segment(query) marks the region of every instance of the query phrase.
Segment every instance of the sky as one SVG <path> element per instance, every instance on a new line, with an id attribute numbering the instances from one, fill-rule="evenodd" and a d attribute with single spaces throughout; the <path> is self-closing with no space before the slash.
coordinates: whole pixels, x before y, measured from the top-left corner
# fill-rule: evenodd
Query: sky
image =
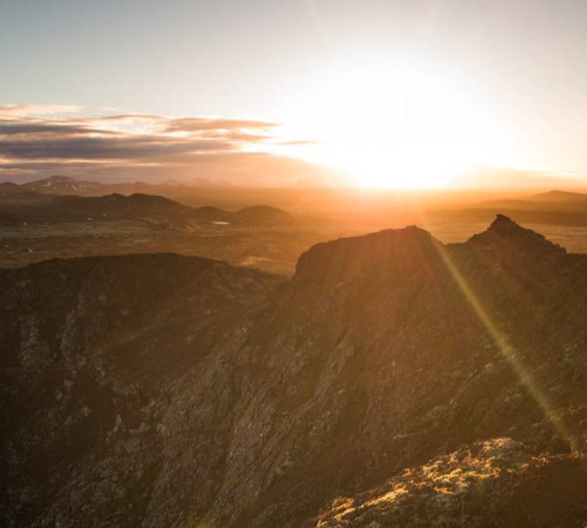
<path id="1" fill-rule="evenodd" d="M 280 185 L 337 183 L 371 187 L 429 187 L 491 185 L 492 170 L 504 168 L 509 176 L 498 183 L 519 186 L 557 176 L 587 183 L 587 1 L 579 0 L 166 0 L 0 0 L 0 180 L 22 181 L 55 173 L 103 179 L 160 179 L 223 178 L 238 184 Z"/>

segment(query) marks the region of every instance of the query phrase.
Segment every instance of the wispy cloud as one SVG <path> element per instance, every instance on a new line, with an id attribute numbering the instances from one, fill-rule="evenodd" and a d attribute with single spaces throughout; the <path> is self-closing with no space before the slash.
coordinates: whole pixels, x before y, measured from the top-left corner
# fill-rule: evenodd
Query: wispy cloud
<path id="1" fill-rule="evenodd" d="M 73 105 L 37 104 L 31 104 L 29 105 L 8 105 L 0 106 L 0 118 L 21 117 L 44 115 L 73 114 L 82 111 L 83 107 Z"/>
<path id="2" fill-rule="evenodd" d="M 150 180 L 216 176 L 243 183 L 254 183 L 252 179 L 263 181 L 273 179 L 276 184 L 286 184 L 297 179 L 312 178 L 312 166 L 302 161 L 275 154 L 273 147 L 289 144 L 279 134 L 280 124 L 261 120 L 218 117 L 195 117 L 171 118 L 148 114 L 118 114 L 102 116 L 80 116 L 78 107 L 55 105 L 0 106 L 0 180 L 39 177 L 57 173 L 85 178 L 92 176 L 104 179 L 126 179 L 130 178 Z M 316 177 L 321 177 L 326 170 L 314 166 Z M 304 141 L 291 143 L 299 145 Z"/>
<path id="3" fill-rule="evenodd" d="M 166 130 L 170 132 L 197 132 L 209 130 L 241 130 L 245 129 L 256 130 L 270 130 L 279 127 L 277 123 L 261 121 L 236 119 L 214 118 L 203 118 L 182 118 L 169 120 L 166 125 Z"/>

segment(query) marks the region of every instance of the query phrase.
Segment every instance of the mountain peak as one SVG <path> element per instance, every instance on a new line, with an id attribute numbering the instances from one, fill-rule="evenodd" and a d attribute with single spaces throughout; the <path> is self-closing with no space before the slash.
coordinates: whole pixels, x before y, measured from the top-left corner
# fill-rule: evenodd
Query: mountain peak
<path id="1" fill-rule="evenodd" d="M 510 218 L 502 214 L 497 214 L 495 219 L 490 226 L 489 230 L 493 232 L 506 233 L 514 233 L 517 231 L 530 231 L 523 228 L 518 224 Z"/>
<path id="2" fill-rule="evenodd" d="M 300 256 L 296 270 L 296 280 L 324 283 L 343 280 L 350 277 L 365 276 L 384 276 L 392 269 L 413 268 L 423 262 L 437 259 L 439 248 L 442 244 L 428 232 L 415 226 L 409 226 L 402 229 L 389 229 L 367 235 L 340 239 L 318 244 Z"/>
<path id="3" fill-rule="evenodd" d="M 77 181 L 77 179 L 73 177 L 58 175 L 53 175 L 43 180 L 45 181 L 58 182 L 73 182 Z"/>
<path id="4" fill-rule="evenodd" d="M 466 245 L 496 249 L 503 247 L 514 247 L 522 252 L 533 251 L 541 251 L 547 254 L 563 254 L 567 251 L 560 246 L 549 241 L 542 235 L 531 230 L 523 227 L 518 224 L 510 218 L 501 214 L 497 214 L 496 218 L 487 230 L 470 238 Z"/>

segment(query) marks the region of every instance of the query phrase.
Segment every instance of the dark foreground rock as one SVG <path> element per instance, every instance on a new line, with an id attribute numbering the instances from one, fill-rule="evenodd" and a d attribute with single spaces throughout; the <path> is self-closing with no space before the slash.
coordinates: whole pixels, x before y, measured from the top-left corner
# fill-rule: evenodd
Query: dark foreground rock
<path id="1" fill-rule="evenodd" d="M 584 526 L 587 521 L 587 257 L 571 254 L 501 216 L 487 231 L 462 244 L 445 246 L 423 230 L 410 228 L 320 244 L 301 256 L 295 277 L 289 282 L 273 276 L 204 259 L 159 255 L 50 261 L 18 270 L 0 271 L 1 412 L 0 523 L 4 526 L 215 526 L 220 527 L 383 526 Z"/>

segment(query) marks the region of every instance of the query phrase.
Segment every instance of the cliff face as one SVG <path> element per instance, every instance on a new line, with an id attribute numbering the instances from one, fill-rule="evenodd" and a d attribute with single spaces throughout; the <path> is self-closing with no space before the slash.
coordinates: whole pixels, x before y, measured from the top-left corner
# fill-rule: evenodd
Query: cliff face
<path id="1" fill-rule="evenodd" d="M 301 256 L 295 277 L 288 283 L 272 276 L 215 262 L 167 255 L 56 261 L 0 273 L 3 413 L 9 425 L 2 431 L 2 524 L 9 526 L 259 526 L 432 526 L 503 526 L 502 507 L 516 526 L 582 526 L 586 520 L 584 459 L 587 431 L 587 257 L 566 254 L 564 250 L 501 216 L 488 230 L 464 244 L 445 246 L 417 227 L 319 244 Z M 544 508 L 529 508 L 524 492 Z"/>
<path id="2" fill-rule="evenodd" d="M 3 526 L 103 524 L 137 526 L 146 517 L 171 434 L 166 417 L 171 407 L 196 397 L 197 389 L 185 391 L 185 378 L 193 373 L 207 375 L 207 366 L 228 350 L 230 338 L 241 334 L 281 279 L 255 271 L 233 268 L 221 262 L 173 255 L 136 255 L 132 256 L 50 261 L 22 269 L 0 271 L 0 330 L 2 353 L 0 412 L 2 416 L 0 470 L 2 486 L 1 517 Z M 198 456 L 212 460 L 210 447 L 201 446 Z M 229 384 L 223 383 L 214 392 L 232 391 Z M 215 442 L 202 430 L 206 443 Z M 223 405 L 219 398 L 213 405 Z M 178 436 L 173 445 L 183 441 Z"/>

